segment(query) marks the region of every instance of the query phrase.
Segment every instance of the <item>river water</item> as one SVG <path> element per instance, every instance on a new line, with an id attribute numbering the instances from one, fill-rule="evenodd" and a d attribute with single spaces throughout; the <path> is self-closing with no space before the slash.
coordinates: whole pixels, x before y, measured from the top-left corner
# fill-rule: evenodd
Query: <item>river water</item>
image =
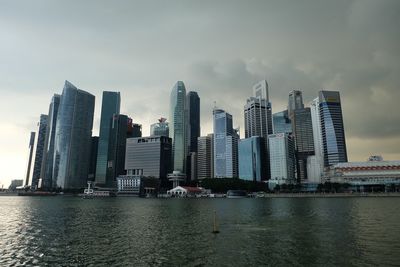
<path id="1" fill-rule="evenodd" d="M 211 266 L 400 266 L 400 198 L 290 198 L 268 199 L 153 199 L 131 198 L 82 199 L 75 197 L 12 197 L 0 197 L 0 266 Z M 212 234 L 213 211 L 216 211 L 220 234 Z"/>

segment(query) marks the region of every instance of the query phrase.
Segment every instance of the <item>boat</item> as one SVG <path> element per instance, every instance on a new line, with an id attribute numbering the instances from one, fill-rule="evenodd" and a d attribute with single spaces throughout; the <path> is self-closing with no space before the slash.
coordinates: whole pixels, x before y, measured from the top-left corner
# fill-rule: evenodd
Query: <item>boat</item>
<path id="1" fill-rule="evenodd" d="M 228 198 L 243 198 L 247 197 L 247 192 L 244 190 L 228 190 L 226 196 Z"/>

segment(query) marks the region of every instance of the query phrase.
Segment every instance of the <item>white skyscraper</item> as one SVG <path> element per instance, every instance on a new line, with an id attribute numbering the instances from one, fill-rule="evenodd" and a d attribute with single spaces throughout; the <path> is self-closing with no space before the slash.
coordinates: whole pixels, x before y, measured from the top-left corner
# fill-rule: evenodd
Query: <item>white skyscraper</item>
<path id="1" fill-rule="evenodd" d="M 323 172 L 324 166 L 323 148 L 322 143 L 322 138 L 321 125 L 319 107 L 319 98 L 317 97 L 310 103 L 311 115 L 313 133 L 315 156 L 309 156 L 307 160 L 307 167 L 308 181 L 313 182 L 320 183 Z"/>
<path id="2" fill-rule="evenodd" d="M 271 171 L 271 180 L 276 184 L 284 184 L 291 183 L 295 182 L 295 156 L 294 141 L 291 135 L 287 133 L 279 133 L 270 135 L 269 136 L 270 161 Z"/>

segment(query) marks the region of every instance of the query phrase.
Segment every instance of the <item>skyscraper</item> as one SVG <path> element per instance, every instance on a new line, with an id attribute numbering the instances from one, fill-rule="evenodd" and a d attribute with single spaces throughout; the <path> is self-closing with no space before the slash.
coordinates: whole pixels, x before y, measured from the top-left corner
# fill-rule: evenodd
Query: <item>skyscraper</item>
<path id="1" fill-rule="evenodd" d="M 263 150 L 264 155 L 263 157 L 264 161 L 262 173 L 262 180 L 268 179 L 269 175 L 269 164 L 268 143 L 267 139 L 269 134 L 273 133 L 272 115 L 271 104 L 268 97 L 268 86 L 267 81 L 263 80 L 253 86 L 253 94 L 254 96 L 247 99 L 247 102 L 244 108 L 245 139 L 246 138 L 257 136 L 264 138 L 261 143 L 265 146 Z"/>
<path id="2" fill-rule="evenodd" d="M 41 114 L 40 116 L 40 120 L 38 124 L 39 129 L 38 130 L 38 134 L 36 144 L 36 148 L 34 166 L 33 170 L 31 187 L 34 189 L 38 188 L 41 171 L 44 158 L 44 154 L 46 137 L 46 132 L 48 121 L 48 115 Z"/>
<path id="3" fill-rule="evenodd" d="M 95 181 L 96 174 L 96 170 L 98 150 L 98 145 L 99 137 L 97 136 L 92 136 L 91 141 L 91 148 L 89 168 L 88 180 L 91 181 Z"/>
<path id="4" fill-rule="evenodd" d="M 264 145 L 261 140 L 262 138 L 258 136 L 254 136 L 252 137 L 239 140 L 238 151 L 239 157 L 239 178 L 242 179 L 252 181 L 261 181 L 262 165 L 264 161 L 263 157 L 264 155 L 263 151 Z"/>
<path id="5" fill-rule="evenodd" d="M 295 156 L 294 141 L 291 135 L 287 133 L 277 133 L 269 136 L 269 143 L 271 167 L 271 181 L 275 181 L 275 184 L 286 184 L 295 182 Z"/>
<path id="6" fill-rule="evenodd" d="M 26 176 L 25 181 L 25 186 L 28 186 L 29 184 L 30 177 L 31 171 L 31 166 L 33 153 L 35 140 L 35 132 L 31 132 L 30 134 L 29 149 L 29 154 L 27 168 Z"/>
<path id="7" fill-rule="evenodd" d="M 319 110 L 321 126 L 322 141 L 324 161 L 324 166 L 326 167 L 342 162 L 347 162 L 347 153 L 345 136 L 342 112 L 341 106 L 340 93 L 337 91 L 319 91 Z"/>
<path id="8" fill-rule="evenodd" d="M 307 157 L 314 155 L 314 145 L 313 132 L 310 108 L 302 108 L 293 110 L 292 115 L 292 124 L 295 142 L 296 155 L 297 165 L 297 176 L 298 182 L 304 182 L 307 178 Z"/>
<path id="9" fill-rule="evenodd" d="M 58 187 L 65 189 L 80 189 L 86 186 L 86 182 L 88 177 L 91 143 L 95 97 L 89 93 L 79 89 L 66 80 L 64 87 L 58 112 L 55 139 L 55 146 L 53 170 L 53 183 Z"/>
<path id="10" fill-rule="evenodd" d="M 120 114 L 120 103 L 121 101 L 119 92 L 103 91 L 102 101 L 101 116 L 99 138 L 98 151 L 96 171 L 96 178 L 95 180 L 97 184 L 105 184 L 106 180 L 107 164 L 108 151 L 110 128 L 110 121 L 114 114 Z"/>
<path id="11" fill-rule="evenodd" d="M 289 93 L 288 110 L 289 116 L 291 116 L 291 113 L 295 110 L 304 108 L 303 100 L 302 96 L 302 92 L 298 90 L 293 90 Z"/>
<path id="12" fill-rule="evenodd" d="M 214 153 L 213 148 L 213 134 L 208 134 L 210 135 L 198 137 L 198 142 L 197 165 L 197 179 L 213 178 L 214 174 L 213 165 L 214 161 L 213 154 Z"/>
<path id="13" fill-rule="evenodd" d="M 289 117 L 288 110 L 286 110 L 279 112 L 275 113 L 272 115 L 273 119 L 273 133 L 292 133 L 292 126 L 291 121 Z"/>
<path id="14" fill-rule="evenodd" d="M 165 136 L 169 137 L 169 126 L 168 122 L 165 121 L 168 119 L 164 118 L 160 118 L 158 121 L 158 123 L 151 124 L 150 131 L 150 136 Z"/>
<path id="15" fill-rule="evenodd" d="M 188 152 L 197 152 L 197 139 L 200 135 L 200 99 L 197 93 L 198 92 L 190 91 L 187 93 L 186 102 L 187 117 L 188 119 L 187 123 L 188 127 L 187 135 L 188 145 Z"/>
<path id="16" fill-rule="evenodd" d="M 107 186 L 111 187 L 116 185 L 116 178 L 120 175 L 126 174 L 125 169 L 125 164 L 126 142 L 127 138 L 136 137 L 141 137 L 141 125 L 133 123 L 131 118 L 125 115 L 117 114 L 112 117 L 110 121 L 111 126 L 110 127 L 107 168 L 106 183 Z"/>
<path id="17" fill-rule="evenodd" d="M 170 124 L 169 135 L 172 140 L 172 154 L 173 170 L 185 173 L 186 147 L 186 136 L 187 126 L 185 113 L 186 101 L 186 91 L 184 83 L 182 81 L 178 81 L 172 89 L 170 97 L 170 118 L 171 122 Z"/>
<path id="18" fill-rule="evenodd" d="M 53 175 L 54 152 L 55 138 L 56 129 L 58 112 L 61 96 L 58 94 L 54 94 L 51 101 L 49 108 L 48 121 L 46 132 L 45 146 L 42 164 L 41 172 L 42 184 L 42 188 L 49 189 L 53 187 L 52 179 Z"/>
<path id="19" fill-rule="evenodd" d="M 313 132 L 314 146 L 315 156 L 310 156 L 307 161 L 307 167 L 308 179 L 312 182 L 320 183 L 323 172 L 324 166 L 323 148 L 322 144 L 322 140 L 321 123 L 319 109 L 319 99 L 317 96 L 310 104 L 311 116 Z"/>
<path id="20" fill-rule="evenodd" d="M 237 177 L 238 172 L 237 168 L 239 167 L 237 165 L 238 161 L 237 156 L 238 135 L 237 131 L 233 129 L 232 115 L 228 113 L 221 109 L 214 108 L 213 113 L 214 144 L 214 178 L 222 178 L 229 177 L 227 178 Z"/>

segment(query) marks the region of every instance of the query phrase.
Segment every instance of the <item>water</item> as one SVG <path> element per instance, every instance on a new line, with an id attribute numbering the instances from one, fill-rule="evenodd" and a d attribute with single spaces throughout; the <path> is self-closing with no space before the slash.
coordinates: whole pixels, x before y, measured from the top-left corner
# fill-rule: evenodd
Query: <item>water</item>
<path id="1" fill-rule="evenodd" d="M 134 198 L 82 199 L 74 197 L 0 197 L 0 266 L 176 266 L 395 266 L 400 264 L 400 198 L 340 198 L 292 199 L 288 198 L 274 199 L 146 199 Z M 217 210 L 220 233 L 215 236 L 212 232 L 213 210 Z"/>

